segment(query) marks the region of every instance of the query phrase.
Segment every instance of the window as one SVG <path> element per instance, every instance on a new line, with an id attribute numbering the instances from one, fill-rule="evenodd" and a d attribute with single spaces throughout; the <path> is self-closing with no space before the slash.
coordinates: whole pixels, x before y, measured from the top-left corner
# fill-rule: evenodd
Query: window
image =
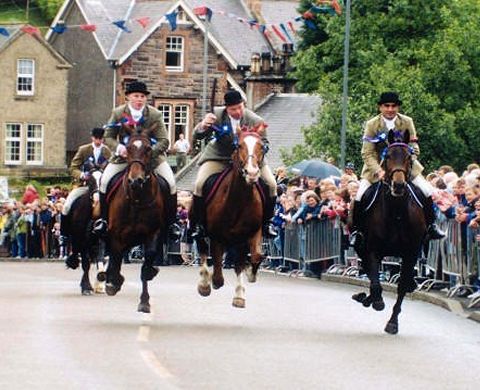
<path id="1" fill-rule="evenodd" d="M 31 165 L 39 165 L 43 163 L 43 125 L 39 124 L 27 124 L 26 150 L 26 164 Z"/>
<path id="2" fill-rule="evenodd" d="M 34 94 L 34 73 L 35 67 L 34 60 L 28 59 L 17 59 L 17 95 L 23 95 L 30 96 Z"/>
<path id="3" fill-rule="evenodd" d="M 171 116 L 172 106 L 168 104 L 162 104 L 158 106 L 158 110 L 162 113 L 163 117 L 163 121 L 168 134 L 168 138 L 171 139 Z"/>
<path id="4" fill-rule="evenodd" d="M 21 124 L 15 123 L 6 124 L 5 143 L 5 164 L 20 164 L 21 160 Z"/>
<path id="5" fill-rule="evenodd" d="M 166 57 L 165 62 L 167 71 L 183 71 L 183 37 L 176 36 L 167 37 L 166 44 Z"/>
<path id="6" fill-rule="evenodd" d="M 179 134 L 182 133 L 184 134 L 186 139 L 189 139 L 188 134 L 188 125 L 189 105 L 176 105 L 175 108 L 174 126 L 175 130 L 175 142 L 179 138 Z"/>

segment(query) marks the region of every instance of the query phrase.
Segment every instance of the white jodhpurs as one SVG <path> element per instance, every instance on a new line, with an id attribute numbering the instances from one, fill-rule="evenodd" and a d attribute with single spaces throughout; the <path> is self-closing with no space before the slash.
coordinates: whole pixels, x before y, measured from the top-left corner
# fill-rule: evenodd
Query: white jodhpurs
<path id="1" fill-rule="evenodd" d="M 66 199 L 62 209 L 62 214 L 64 215 L 68 215 L 70 211 L 72 205 L 76 199 L 77 199 L 86 193 L 88 193 L 89 189 L 87 186 L 83 186 L 74 189 L 69 193 Z"/>
<path id="2" fill-rule="evenodd" d="M 363 195 L 368 188 L 373 184 L 369 182 L 369 181 L 365 179 L 361 179 L 359 183 L 359 187 L 357 193 L 355 197 L 355 201 L 360 201 Z"/>

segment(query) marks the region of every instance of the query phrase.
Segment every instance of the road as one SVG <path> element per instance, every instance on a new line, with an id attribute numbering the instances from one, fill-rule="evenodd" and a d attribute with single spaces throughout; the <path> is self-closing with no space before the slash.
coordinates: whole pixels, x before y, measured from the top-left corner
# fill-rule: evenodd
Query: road
<path id="1" fill-rule="evenodd" d="M 152 314 L 136 313 L 140 285 L 138 264 L 124 265 L 123 272 L 126 277 L 124 288 L 114 297 L 103 295 L 81 296 L 79 286 L 80 270 L 66 270 L 62 263 L 0 263 L 0 388 L 5 389 L 239 389 L 470 389 L 477 388 L 480 368 L 480 324 L 458 316 L 439 307 L 423 302 L 406 299 L 400 319 L 400 334 L 392 336 L 382 332 L 393 303 L 393 295 L 386 294 L 387 309 L 381 313 L 364 308 L 349 298 L 358 288 L 315 280 L 294 279 L 262 273 L 257 283 L 247 285 L 247 308 L 238 310 L 231 306 L 235 279 L 232 270 L 226 270 L 226 285 L 206 299 L 196 293 L 198 267 L 163 267 L 151 286 Z"/>

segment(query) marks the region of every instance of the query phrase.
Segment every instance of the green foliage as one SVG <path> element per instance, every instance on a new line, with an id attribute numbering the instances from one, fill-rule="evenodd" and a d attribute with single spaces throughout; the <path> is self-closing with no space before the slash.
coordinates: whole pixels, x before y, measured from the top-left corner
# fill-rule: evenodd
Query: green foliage
<path id="1" fill-rule="evenodd" d="M 399 91 L 403 102 L 402 111 L 414 119 L 419 137 L 422 163 L 431 169 L 447 163 L 460 170 L 473 161 L 479 161 L 480 140 L 478 136 L 480 105 L 478 98 L 480 87 L 480 3 L 476 0 L 395 0 L 364 0 L 360 2 L 352 1 L 347 132 L 346 159 L 360 165 L 360 149 L 364 122 L 376 113 L 376 102 L 380 93 L 387 90 Z M 297 86 L 302 92 L 317 92 L 322 96 L 323 102 L 317 123 L 305 130 L 305 138 L 310 147 L 299 155 L 298 149 L 284 156 L 289 162 L 312 156 L 334 157 L 338 162 L 340 153 L 341 103 L 345 20 L 345 11 L 342 16 L 317 15 L 316 23 L 318 30 L 303 29 L 300 49 L 295 58 Z M 309 1 L 301 1 L 300 11 L 304 11 L 312 5 Z"/>
<path id="2" fill-rule="evenodd" d="M 65 0 L 35 0 L 34 4 L 38 7 L 39 7 L 41 11 L 45 18 L 51 22 L 60 8 L 64 1 Z"/>

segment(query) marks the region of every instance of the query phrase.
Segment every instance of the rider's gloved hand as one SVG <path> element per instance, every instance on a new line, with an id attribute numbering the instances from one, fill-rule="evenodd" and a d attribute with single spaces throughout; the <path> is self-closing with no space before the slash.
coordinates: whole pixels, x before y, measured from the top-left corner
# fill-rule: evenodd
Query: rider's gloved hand
<path id="1" fill-rule="evenodd" d="M 87 181 L 90 177 L 90 173 L 88 172 L 82 172 L 80 175 L 80 179 L 83 180 Z"/>
<path id="2" fill-rule="evenodd" d="M 127 156 L 127 149 L 124 144 L 119 144 L 117 147 L 116 151 L 116 155 L 121 157 L 126 158 Z"/>
<path id="3" fill-rule="evenodd" d="M 377 179 L 381 180 L 383 179 L 385 175 L 385 171 L 381 168 L 374 174 L 379 178 Z"/>
<path id="4" fill-rule="evenodd" d="M 214 124 L 217 118 L 216 117 L 213 113 L 207 113 L 205 117 L 201 123 L 201 125 L 202 129 L 206 130 Z"/>

